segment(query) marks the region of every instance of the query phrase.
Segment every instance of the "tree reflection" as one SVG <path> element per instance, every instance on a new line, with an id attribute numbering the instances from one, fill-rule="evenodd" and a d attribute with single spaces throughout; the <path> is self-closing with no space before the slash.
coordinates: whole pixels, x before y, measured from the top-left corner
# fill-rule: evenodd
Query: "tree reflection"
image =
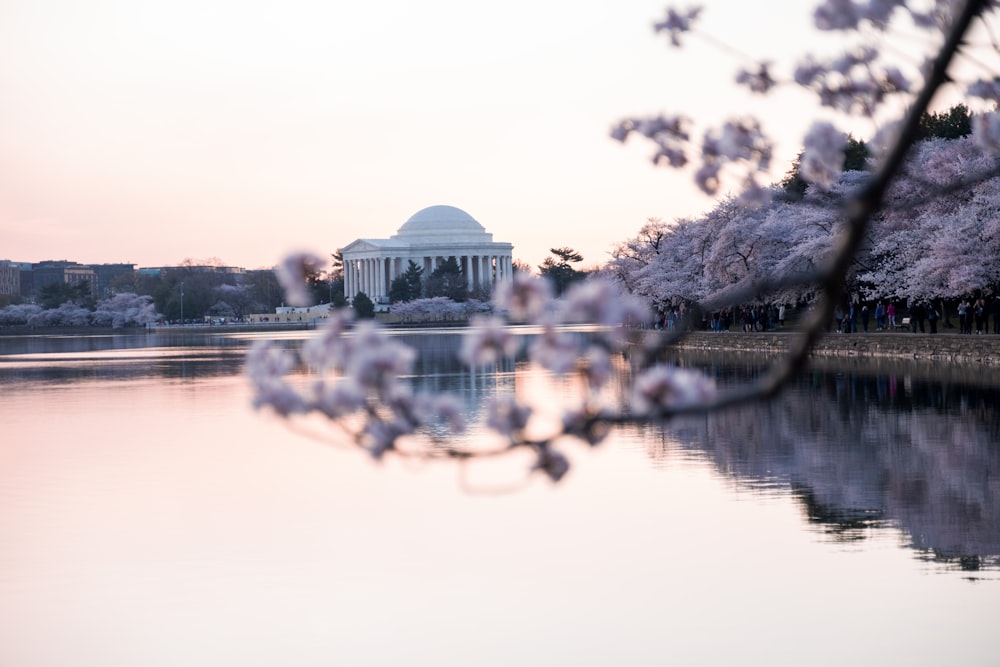
<path id="1" fill-rule="evenodd" d="M 930 560 L 953 563 L 966 570 L 1000 566 L 1000 408 L 1000 391 L 953 382 L 935 382 L 904 374 L 871 374 L 860 371 L 838 372 L 815 370 L 805 375 L 790 391 L 771 403 L 734 409 L 700 418 L 685 418 L 664 426 L 665 438 L 710 459 L 718 471 L 750 488 L 785 486 L 801 504 L 807 520 L 833 539 L 848 541 L 866 538 L 875 527 L 896 526 L 906 534 L 909 546 Z M 655 459 L 667 456 L 670 449 L 663 439 L 648 450 Z M 721 378 L 734 373 L 733 365 L 718 364 L 708 367 Z"/>

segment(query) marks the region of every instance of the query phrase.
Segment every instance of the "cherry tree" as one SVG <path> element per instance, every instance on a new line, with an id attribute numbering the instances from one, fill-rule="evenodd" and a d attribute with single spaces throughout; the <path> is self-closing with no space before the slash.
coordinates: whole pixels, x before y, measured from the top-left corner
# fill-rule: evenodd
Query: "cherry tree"
<path id="1" fill-rule="evenodd" d="M 491 305 L 475 299 L 469 299 L 463 302 L 458 302 L 446 297 L 439 296 L 419 299 L 392 304 L 389 311 L 406 321 L 438 321 L 458 319 L 464 319 L 475 313 L 491 311 Z"/>
<path id="2" fill-rule="evenodd" d="M 867 295 L 873 297 L 898 297 L 912 299 L 959 297 L 1000 284 L 996 268 L 986 259 L 997 250 L 996 216 L 1000 189 L 1000 177 L 980 178 L 982 174 L 997 173 L 998 160 L 980 147 L 972 136 L 949 140 L 939 139 L 922 142 L 915 146 L 906 167 L 889 192 L 882 213 L 872 224 L 869 268 L 859 274 Z"/>
<path id="3" fill-rule="evenodd" d="M 92 312 L 88 309 L 68 301 L 55 308 L 42 310 L 30 316 L 27 321 L 28 325 L 34 327 L 76 327 L 89 326 L 92 322 Z"/>
<path id="4" fill-rule="evenodd" d="M 639 231 L 636 237 L 617 244 L 611 253 L 612 258 L 602 269 L 602 274 L 613 280 L 621 282 L 628 291 L 634 292 L 638 286 L 632 282 L 637 271 L 645 267 L 664 249 L 665 239 L 668 235 L 668 225 L 658 218 L 649 218 L 646 223 Z"/>
<path id="5" fill-rule="evenodd" d="M 556 426 L 545 431 L 533 426 L 540 407 L 511 394 L 495 397 L 486 409 L 486 426 L 502 439 L 498 448 L 485 449 L 452 444 L 439 427 L 461 431 L 454 398 L 416 393 L 400 380 L 412 369 L 414 352 L 368 322 L 352 324 L 346 312 L 330 317 L 329 326 L 297 353 L 273 344 L 257 345 L 248 356 L 247 371 L 255 389 L 255 404 L 289 418 L 310 414 L 323 415 L 349 441 L 377 459 L 390 455 L 463 460 L 526 451 L 533 453 L 533 469 L 559 481 L 570 465 L 558 445 L 566 436 L 597 445 L 615 423 L 664 420 L 681 413 L 717 410 L 771 397 L 801 368 L 849 284 L 877 245 L 872 224 L 889 201 L 920 131 L 920 118 L 944 85 L 992 103 L 1000 100 L 1000 76 L 965 79 L 956 63 L 971 51 L 997 7 L 993 0 L 825 0 L 813 12 L 816 29 L 843 34 L 845 49 L 832 57 L 807 54 L 784 70 L 769 61 L 749 62 L 735 73 L 735 83 L 755 95 L 766 95 L 779 86 L 797 86 L 813 94 L 824 111 L 803 139 L 799 173 L 809 184 L 801 222 L 797 228 L 765 179 L 770 170 L 775 146 L 762 120 L 744 114 L 700 130 L 694 117 L 670 113 L 623 119 L 610 132 L 620 142 L 637 135 L 653 143 L 653 163 L 691 170 L 696 186 L 713 197 L 739 186 L 741 194 L 702 220 L 679 220 L 656 252 L 643 255 L 644 265 L 629 273 L 631 294 L 609 281 L 589 280 L 573 284 L 557 299 L 549 282 L 519 273 L 499 285 L 494 296 L 496 313 L 477 317 L 462 348 L 462 359 L 472 367 L 513 351 L 518 344 L 507 322 L 531 321 L 540 331 L 527 353 L 533 362 L 553 374 L 580 379 L 580 401 L 566 408 Z M 788 291 L 809 289 L 824 295 L 786 357 L 748 385 L 722 390 L 702 374 L 662 364 L 662 354 L 685 329 L 657 332 L 639 328 L 650 320 L 650 307 L 685 299 L 691 318 L 704 311 Z M 878 120 L 873 166 L 861 177 L 841 177 L 848 137 L 834 122 L 859 117 Z M 676 47 L 695 34 L 702 8 L 670 9 L 654 27 Z M 891 36 L 921 32 L 921 44 L 930 44 L 922 66 L 895 64 Z M 986 112 L 972 119 L 976 144 L 991 153 L 1000 152 L 1000 115 Z M 622 404 L 606 404 L 599 399 L 627 347 L 630 379 Z M 312 254 L 292 256 L 279 275 L 299 295 L 309 267 L 323 261 Z M 582 320 L 599 325 L 592 340 L 573 336 L 563 325 Z M 311 369 L 307 385 L 288 377 L 301 364 Z M 972 185 L 991 175 L 987 171 L 963 186 Z M 894 109 L 907 109 L 891 123 Z"/>
<path id="6" fill-rule="evenodd" d="M 150 296 L 142 296 L 131 293 L 120 293 L 97 303 L 92 319 L 93 323 L 98 326 L 109 326 L 115 328 L 121 328 L 131 326 L 144 326 L 158 321 L 161 316 L 157 312 Z"/>
<path id="7" fill-rule="evenodd" d="M 0 309 L 0 325 L 23 325 L 28 323 L 29 319 L 35 316 L 43 310 L 41 307 L 35 304 L 12 304 Z"/>

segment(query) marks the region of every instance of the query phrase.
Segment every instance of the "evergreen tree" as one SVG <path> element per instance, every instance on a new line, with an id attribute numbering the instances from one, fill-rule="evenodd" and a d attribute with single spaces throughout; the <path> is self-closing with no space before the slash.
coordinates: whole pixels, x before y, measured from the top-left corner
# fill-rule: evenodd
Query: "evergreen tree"
<path id="1" fill-rule="evenodd" d="M 91 284 L 88 280 L 72 284 L 61 282 L 54 282 L 44 285 L 39 292 L 41 306 L 45 309 L 54 309 L 65 303 L 70 302 L 85 308 L 93 308 L 95 301 L 91 292 Z"/>
<path id="2" fill-rule="evenodd" d="M 359 292 L 352 301 L 352 306 L 358 319 L 372 319 L 375 315 L 375 304 L 368 295 L 363 292 Z"/>
<path id="3" fill-rule="evenodd" d="M 552 282 L 557 295 L 562 294 L 571 283 L 583 279 L 587 273 L 576 269 L 571 264 L 582 262 L 584 257 L 568 246 L 560 248 L 549 248 L 556 257 L 548 256 L 539 267 L 541 276 L 549 278 Z"/>
<path id="4" fill-rule="evenodd" d="M 407 268 L 405 272 L 393 279 L 390 288 L 389 297 L 391 303 L 405 302 L 414 300 L 420 298 L 422 291 L 422 277 L 424 269 L 418 266 L 414 261 L 410 260 Z"/>
<path id="5" fill-rule="evenodd" d="M 426 288 L 426 296 L 430 298 L 437 297 L 445 297 L 457 302 L 464 302 L 467 298 L 467 282 L 464 274 L 455 257 L 450 257 L 433 271 L 427 281 Z"/>
<path id="6" fill-rule="evenodd" d="M 938 113 L 932 112 L 925 112 L 920 118 L 920 139 L 938 138 L 955 139 L 971 134 L 971 111 L 963 104 L 958 104 L 947 111 Z"/>

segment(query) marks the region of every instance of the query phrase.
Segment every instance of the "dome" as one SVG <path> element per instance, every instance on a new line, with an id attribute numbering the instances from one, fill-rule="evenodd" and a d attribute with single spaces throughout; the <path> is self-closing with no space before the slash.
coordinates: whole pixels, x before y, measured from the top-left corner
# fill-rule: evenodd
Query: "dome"
<path id="1" fill-rule="evenodd" d="M 466 212 L 456 207 L 445 205 L 437 205 L 422 209 L 410 217 L 391 238 L 410 242 L 447 240 L 451 242 L 491 242 L 492 234 L 487 233 L 482 225 Z"/>

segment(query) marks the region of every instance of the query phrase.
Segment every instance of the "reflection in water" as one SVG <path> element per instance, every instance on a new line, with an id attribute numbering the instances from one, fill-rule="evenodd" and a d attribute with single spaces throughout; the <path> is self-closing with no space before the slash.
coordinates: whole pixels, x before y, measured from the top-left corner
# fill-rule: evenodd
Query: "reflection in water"
<path id="1" fill-rule="evenodd" d="M 680 419 L 662 428 L 632 427 L 632 433 L 641 433 L 654 459 L 669 456 L 668 440 L 712 461 L 716 469 L 746 487 L 761 491 L 788 490 L 799 500 L 809 521 L 832 539 L 846 541 L 865 539 L 874 530 L 894 527 L 902 530 L 921 557 L 973 570 L 1000 564 L 1000 390 L 913 378 L 901 371 L 890 375 L 874 375 L 855 368 L 850 372 L 812 371 L 775 401 L 705 416 Z M 456 359 L 461 333 L 435 335 L 406 335 L 403 341 L 420 351 L 413 381 L 419 390 L 452 392 L 463 399 L 470 424 L 478 420 L 484 399 L 498 391 L 514 391 L 530 366 L 524 358 L 501 360 L 496 368 L 470 372 Z M 712 364 L 679 357 L 674 362 L 700 366 L 722 383 L 745 380 L 763 372 L 759 360 L 717 354 Z M 565 399 L 572 385 L 553 381 L 553 398 Z M 619 390 L 625 387 L 627 373 L 623 367 Z"/>
<path id="2" fill-rule="evenodd" d="M 184 332 L 172 333 L 154 333 L 137 330 L 129 333 L 92 335 L 21 335 L 0 337 L 0 382 L 18 382 L 24 384 L 62 384 L 75 381 L 130 380 L 149 378 L 181 379 L 208 376 L 221 377 L 241 372 L 247 341 L 230 336 Z"/>
<path id="3" fill-rule="evenodd" d="M 911 547 L 928 559 L 959 564 L 964 570 L 1000 566 L 1000 391 L 947 383 L 916 381 L 904 375 L 867 375 L 859 371 L 844 373 L 814 371 L 802 378 L 775 402 L 736 409 L 705 417 L 681 419 L 665 428 L 665 436 L 709 458 L 720 472 L 753 489 L 787 486 L 801 502 L 809 521 L 834 539 L 847 541 L 865 538 L 873 529 L 894 525 L 906 533 Z M 666 440 L 649 441 L 649 451 L 655 460 L 670 455 Z M 731 376 L 733 367 L 721 362 L 706 368 L 721 378 Z"/>
<path id="4" fill-rule="evenodd" d="M 800 503 L 809 522 L 833 540 L 860 540 L 886 528 L 900 528 L 908 537 L 908 546 L 926 558 L 972 569 L 1000 566 L 1000 390 L 913 378 L 900 369 L 891 374 L 870 374 L 857 367 L 849 372 L 813 371 L 771 403 L 735 409 L 718 414 L 678 419 L 663 426 L 639 425 L 622 429 L 630 440 L 641 441 L 658 468 L 679 452 L 710 461 L 716 470 L 743 487 L 762 493 L 791 493 Z M 0 339 L 0 386 L 22 390 L 41 385 L 156 378 L 185 379 L 232 376 L 240 372 L 246 347 L 255 339 L 251 335 L 147 334 L 85 337 L 26 336 Z M 410 382 L 419 391 L 452 393 L 461 400 L 468 423 L 479 423 L 486 400 L 499 392 L 520 392 L 540 374 L 521 353 L 485 368 L 468 369 L 457 359 L 462 333 L 454 330 L 397 331 L 400 340 L 419 351 Z M 742 380 L 762 372 L 760 360 L 744 355 L 678 355 L 672 363 L 701 367 L 722 383 Z M 573 383 L 552 378 L 543 390 L 548 401 L 573 401 Z M 282 344 L 294 348 L 314 332 L 294 332 L 281 336 Z M 617 390 L 624 391 L 628 371 L 623 364 Z"/>
<path id="5" fill-rule="evenodd" d="M 575 468 L 558 486 L 538 477 L 514 494 L 465 494 L 453 465 L 387 459 L 377 463 L 250 410 L 251 388 L 241 374 L 243 351 L 255 335 L 201 336 L 184 341 L 130 338 L 122 349 L 106 341 L 34 343 L 12 350 L 0 341 L 0 665 L 51 667 L 70 665 L 195 667 L 297 665 L 565 665 L 850 665 L 997 665 L 997 533 L 996 396 L 990 391 L 925 383 L 908 374 L 814 373 L 773 404 L 713 416 L 617 429 L 600 448 L 564 445 Z M 396 332 L 422 353 L 411 381 L 418 388 L 459 394 L 471 419 L 496 392 L 572 402 L 575 382 L 548 376 L 519 356 L 471 372 L 454 361 L 459 337 L 453 332 Z M 675 362 L 703 365 L 722 378 L 758 372 L 757 362 L 687 356 Z M 525 461 L 482 461 L 492 482 L 498 466 L 524 473 Z M 313 333 L 265 334 L 293 348 Z"/>

